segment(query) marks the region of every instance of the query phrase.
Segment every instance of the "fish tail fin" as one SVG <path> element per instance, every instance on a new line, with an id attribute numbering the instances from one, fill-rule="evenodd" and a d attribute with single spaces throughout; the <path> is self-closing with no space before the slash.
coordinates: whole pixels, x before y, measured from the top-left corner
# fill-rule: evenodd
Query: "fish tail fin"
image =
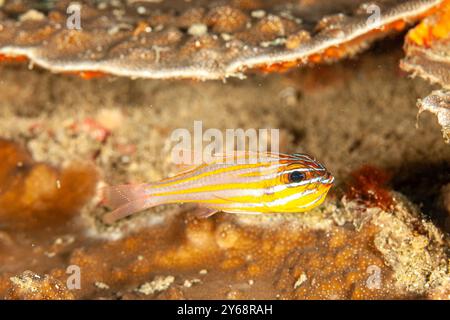
<path id="1" fill-rule="evenodd" d="M 103 221 L 108 224 L 110 224 L 120 219 L 153 206 L 155 205 L 149 200 L 150 196 L 146 194 L 145 189 L 146 184 L 137 184 L 135 185 L 131 184 L 129 185 L 109 186 L 103 188 L 102 193 L 104 198 L 103 203 L 108 207 L 112 208 L 113 210 L 103 216 Z"/>

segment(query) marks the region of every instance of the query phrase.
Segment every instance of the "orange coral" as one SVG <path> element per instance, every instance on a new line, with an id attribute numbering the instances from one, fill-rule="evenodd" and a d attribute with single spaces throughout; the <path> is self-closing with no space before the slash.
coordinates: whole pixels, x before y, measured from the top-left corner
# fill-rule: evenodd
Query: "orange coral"
<path id="1" fill-rule="evenodd" d="M 214 8 L 208 13 L 206 17 L 206 21 L 207 25 L 211 26 L 215 32 L 234 32 L 243 28 L 249 19 L 247 15 L 241 10 L 232 6 L 228 6 L 218 6 Z"/>
<path id="2" fill-rule="evenodd" d="M 79 76 L 80 77 L 86 80 L 90 80 L 92 79 L 106 77 L 107 75 L 106 73 L 98 71 L 80 71 L 76 72 L 66 72 L 66 74 Z"/>
<path id="3" fill-rule="evenodd" d="M 423 21 L 416 27 L 408 32 L 406 40 L 419 46 L 430 47 L 431 43 L 437 40 L 447 38 L 450 34 L 450 0 L 445 0 L 439 7 L 436 11 L 435 15 Z"/>
<path id="4" fill-rule="evenodd" d="M 5 62 L 9 63 L 14 62 L 24 62 L 28 61 L 28 58 L 25 56 L 21 55 L 9 56 L 11 55 L 0 54 L 0 62 Z"/>
<path id="5" fill-rule="evenodd" d="M 71 166 L 62 170 L 57 169 L 45 164 L 33 162 L 29 154 L 14 144 L 0 139 L 0 158 L 4 159 L 0 171 L 0 222 L 8 226 L 14 226 L 22 228 L 29 228 L 56 223 L 66 220 L 70 217 L 92 196 L 96 183 L 96 173 L 92 167 L 85 165 Z"/>
<path id="6" fill-rule="evenodd" d="M 230 286 L 220 286 L 221 281 L 237 285 L 238 289 L 231 290 L 241 298 L 277 298 L 291 299 L 320 298 L 351 298 L 358 299 L 395 297 L 397 293 L 393 286 L 390 269 L 384 265 L 382 258 L 371 245 L 373 236 L 378 230 L 373 225 L 369 225 L 359 232 L 343 228 L 334 228 L 329 232 L 293 229 L 285 225 L 270 229 L 254 226 L 250 228 L 227 221 L 227 217 L 220 219 L 198 220 L 187 217 L 186 223 L 180 223 L 181 219 L 173 220 L 169 225 L 158 227 L 131 235 L 118 241 L 106 242 L 75 251 L 71 255 L 70 264 L 78 265 L 83 271 L 81 290 L 75 293 L 81 297 L 90 297 L 96 293 L 92 284 L 98 281 L 106 283 L 114 289 L 132 282 L 137 283 L 152 276 L 174 271 L 191 274 L 207 268 L 209 281 L 213 286 L 202 290 L 210 298 L 226 298 L 230 293 Z M 369 275 L 366 270 L 370 266 L 377 266 L 383 274 L 383 286 L 380 290 L 367 288 L 366 282 Z M 66 276 L 60 269 L 55 269 L 52 276 L 63 281 Z M 196 293 L 174 283 L 174 288 L 178 288 L 188 297 Z M 261 291 L 252 288 L 249 281 L 265 289 Z M 298 279 L 303 275 L 305 279 L 301 284 Z M 182 279 L 176 278 L 175 283 L 183 283 Z M 128 293 L 129 297 L 136 298 L 136 294 Z"/>
<path id="7" fill-rule="evenodd" d="M 390 178 L 390 175 L 382 170 L 371 166 L 367 165 L 352 173 L 352 181 L 349 187 L 346 195 L 348 199 L 352 200 L 356 199 L 362 201 L 366 207 L 377 207 L 386 210 L 392 209 L 394 202 L 389 190 L 386 185 Z"/>
<path id="8" fill-rule="evenodd" d="M 98 78 L 107 76 L 107 74 L 103 72 L 95 71 L 79 71 L 77 72 L 66 72 L 66 74 L 70 74 L 79 76 L 84 79 L 89 80 L 94 78 Z M 29 60 L 27 56 L 21 55 L 16 55 L 12 56 L 10 55 L 0 54 L 0 62 L 12 63 L 17 62 L 19 63 L 26 62 Z"/>
<path id="9" fill-rule="evenodd" d="M 323 52 L 311 54 L 305 59 L 301 61 L 288 61 L 267 65 L 263 65 L 258 68 L 263 72 L 284 72 L 294 67 L 297 67 L 306 63 L 302 61 L 307 61 L 307 63 L 316 64 L 325 63 L 331 61 L 336 61 L 345 57 L 350 56 L 355 52 L 359 50 L 355 49 L 372 39 L 376 39 L 384 34 L 394 31 L 403 31 L 408 25 L 407 21 L 401 19 L 382 26 L 378 29 L 373 29 L 366 33 L 349 41 L 339 44 L 339 45 L 326 48 Z M 435 11 L 430 11 L 424 15 L 427 15 Z"/>

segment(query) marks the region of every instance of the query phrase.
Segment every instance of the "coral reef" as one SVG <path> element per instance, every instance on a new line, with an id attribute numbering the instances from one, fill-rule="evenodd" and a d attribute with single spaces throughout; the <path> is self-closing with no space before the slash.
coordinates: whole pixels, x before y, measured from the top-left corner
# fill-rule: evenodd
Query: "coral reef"
<path id="1" fill-rule="evenodd" d="M 122 234 L 118 240 L 95 240 L 82 233 L 82 225 L 74 228 L 74 224 L 64 224 L 60 232 L 76 234 L 77 244 L 68 237 L 36 241 L 37 255 L 47 252 L 47 259 L 61 259 L 43 274 L 28 271 L 18 274 L 3 272 L 0 283 L 0 294 L 3 298 L 26 299 L 116 298 L 126 299 L 145 298 L 199 298 L 205 295 L 209 298 L 330 299 L 421 298 L 441 292 L 450 279 L 445 236 L 430 222 L 403 196 L 390 192 L 393 204 L 389 209 L 365 206 L 359 199 L 334 201 L 305 215 L 296 214 L 241 217 L 225 214 L 213 219 L 197 219 L 185 212 L 166 217 L 164 223 Z M 68 266 L 76 266 L 80 271 L 80 287 L 70 291 Z M 20 251 L 20 246 L 15 239 L 16 235 L 10 235 L 9 253 Z M 108 234 L 115 231 L 114 227 L 99 232 Z M 43 268 L 45 264 L 43 260 L 37 268 Z M 367 175 L 364 171 L 354 175 Z M 360 181 L 367 178 L 356 178 Z"/>
<path id="2" fill-rule="evenodd" d="M 419 76 L 433 83 L 437 83 L 445 88 L 439 91 L 434 91 L 424 99 L 418 101 L 419 114 L 423 111 L 428 111 L 435 114 L 442 129 L 443 136 L 446 142 L 450 143 L 449 133 L 450 123 L 450 103 L 448 90 L 450 87 L 450 18 L 450 1 L 443 1 L 434 14 L 426 18 L 416 27 L 408 32 L 405 44 L 406 57 L 401 62 L 400 66 L 405 70 L 412 73 L 415 76 Z"/>
<path id="3" fill-rule="evenodd" d="M 446 87 L 450 87 L 450 72 L 448 71 L 450 62 L 449 56 L 450 52 L 450 1 L 443 1 L 434 14 L 426 18 L 417 26 L 408 32 L 405 43 L 406 58 L 401 61 L 401 67 L 405 70 L 428 80 L 433 83 L 438 83 Z"/>
<path id="4" fill-rule="evenodd" d="M 444 138 L 447 143 L 450 143 L 450 91 L 446 90 L 437 90 L 434 91 L 424 99 L 418 101 L 419 112 L 418 116 L 424 111 L 428 111 L 432 113 L 437 117 L 438 121 L 442 128 L 442 133 Z"/>
<path id="5" fill-rule="evenodd" d="M 423 0 L 405 1 L 393 0 L 374 2 L 341 0 L 332 2 L 319 0 L 298 2 L 294 5 L 291 1 L 222 1 L 219 5 L 202 1 L 190 1 L 188 5 L 184 1 L 170 0 L 154 2 L 114 1 L 79 1 L 76 8 L 67 0 L 39 5 L 32 1 L 6 1 L 0 9 L 0 59 L 29 59 L 31 63 L 56 72 L 76 73 L 86 78 L 101 76 L 105 73 L 114 75 L 147 78 L 174 78 L 221 79 L 232 76 L 241 76 L 247 69 L 280 70 L 306 64 L 331 61 L 350 56 L 367 48 L 372 41 L 400 30 L 433 11 L 443 0 Z M 375 12 L 383 13 L 373 18 Z M 76 17 L 77 9 L 81 17 Z"/>
<path id="6" fill-rule="evenodd" d="M 445 139 L 450 142 L 449 0 L 322 1 L 252 0 L 194 1 L 48 1 L 0 0 L 0 266 L 0 299 L 450 299 L 450 151 L 437 130 L 440 124 Z M 314 155 L 336 178 L 336 184 L 323 205 L 305 214 L 244 215 L 220 213 L 207 219 L 196 218 L 194 205 L 159 206 L 106 226 L 101 219 L 106 210 L 100 192 L 105 184 L 148 182 L 175 174 L 178 168 L 170 162 L 171 134 L 176 128 L 190 128 L 195 120 L 202 120 L 203 128 L 280 128 L 280 151 L 285 153 L 304 152 Z M 420 126 L 413 107 L 420 96 L 419 102 Z M 226 82 L 191 81 L 228 78 Z M 371 20 L 377 9 L 381 10 L 379 20 Z M 406 73 L 419 77 L 407 80 Z"/>
<path id="7" fill-rule="evenodd" d="M 293 73 L 254 77 L 245 82 L 231 80 L 227 83 L 170 82 L 94 79 L 90 81 L 24 69 L 15 65 L 1 66 L 0 132 L 0 155 L 3 160 L 0 169 L 0 297 L 11 299 L 192 299 L 216 298 L 233 299 L 256 298 L 279 299 L 449 299 L 448 225 L 438 214 L 448 215 L 449 149 L 441 140 L 433 118 L 423 115 L 419 129 L 411 130 L 416 120 L 412 107 L 417 97 L 431 91 L 428 83 L 404 78 L 395 69 L 402 51 L 398 48 L 382 53 L 368 52 L 356 61 L 298 71 Z M 283 152 L 310 151 L 337 176 L 337 185 L 328 199 L 320 208 L 306 214 L 270 215 L 261 217 L 220 214 L 208 219 L 195 219 L 191 207 L 159 207 L 106 227 L 99 218 L 105 212 L 95 191 L 105 184 L 156 180 L 176 171 L 169 161 L 170 132 L 199 118 L 205 119 L 205 127 L 227 128 L 234 125 L 284 128 L 280 135 Z M 80 286 L 69 286 L 78 267 Z M 22 82 L 25 75 L 29 84 L 25 88 Z"/>
<path id="8" fill-rule="evenodd" d="M 26 299 L 45 300 L 49 299 L 56 300 L 62 300 L 73 299 L 74 297 L 69 291 L 64 283 L 62 283 L 52 278 L 47 275 L 41 276 L 30 271 L 26 271 L 19 275 L 9 279 L 12 284 L 8 293 L 3 297 L 7 299 Z"/>

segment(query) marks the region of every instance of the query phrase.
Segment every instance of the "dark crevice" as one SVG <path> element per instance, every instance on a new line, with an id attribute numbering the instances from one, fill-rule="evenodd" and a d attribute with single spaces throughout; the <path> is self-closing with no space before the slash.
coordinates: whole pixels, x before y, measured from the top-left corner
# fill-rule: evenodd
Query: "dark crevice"
<path id="1" fill-rule="evenodd" d="M 404 165 L 396 170 L 396 174 L 392 178 L 391 183 L 394 190 L 398 191 L 405 195 L 414 203 L 420 207 L 422 212 L 436 223 L 440 228 L 446 232 L 450 232 L 448 220 L 450 215 L 444 208 L 442 204 L 442 187 L 450 183 L 450 160 L 432 163 L 409 163 Z"/>

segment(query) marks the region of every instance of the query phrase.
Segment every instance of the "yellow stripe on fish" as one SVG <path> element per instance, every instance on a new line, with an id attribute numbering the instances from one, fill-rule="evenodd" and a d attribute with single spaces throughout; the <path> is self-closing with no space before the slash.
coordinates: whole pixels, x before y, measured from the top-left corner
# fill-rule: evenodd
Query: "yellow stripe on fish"
<path id="1" fill-rule="evenodd" d="M 232 156 L 224 156 L 218 157 L 209 164 L 203 164 L 193 169 L 157 182 L 132 185 L 111 186 L 105 188 L 105 203 L 115 209 L 105 215 L 103 219 L 107 224 L 137 212 L 163 204 L 178 203 L 196 203 L 203 207 L 202 216 L 209 216 L 214 213 L 220 211 L 231 213 L 247 213 L 252 214 L 305 212 L 321 204 L 324 200 L 334 180 L 333 176 L 328 172 L 322 164 L 306 154 L 296 154 L 290 155 L 266 153 L 246 153 L 240 157 Z"/>

